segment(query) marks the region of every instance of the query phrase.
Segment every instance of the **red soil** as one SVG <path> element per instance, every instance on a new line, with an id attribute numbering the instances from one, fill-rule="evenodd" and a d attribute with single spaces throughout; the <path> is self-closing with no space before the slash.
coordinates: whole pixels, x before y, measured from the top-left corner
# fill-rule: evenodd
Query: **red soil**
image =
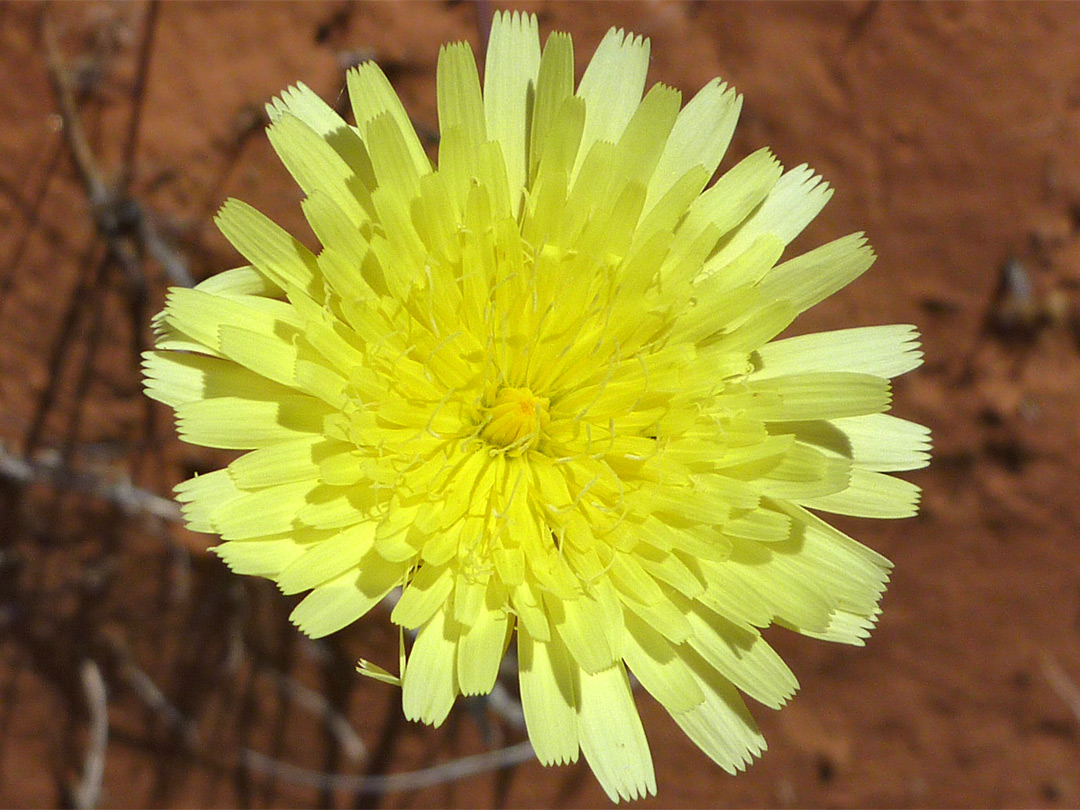
<path id="1" fill-rule="evenodd" d="M 1076 806 L 1080 801 L 1080 617 L 1077 291 L 1080 279 L 1080 6 L 1068 4 L 650 4 L 530 3 L 543 31 L 572 31 L 580 69 L 609 25 L 623 26 L 653 38 L 651 78 L 692 92 L 718 74 L 745 93 L 744 114 L 725 166 L 766 144 L 789 166 L 808 161 L 838 189 L 833 200 L 796 247 L 804 248 L 864 228 L 880 256 L 873 272 L 800 319 L 798 331 L 893 322 L 918 324 L 925 335 L 927 365 L 897 382 L 894 412 L 934 428 L 933 467 L 910 476 L 926 490 L 920 518 L 901 522 L 843 521 L 843 527 L 897 564 L 879 628 L 863 650 L 768 633 L 803 684 L 794 702 L 779 713 L 754 707 L 771 749 L 748 773 L 732 779 L 715 768 L 646 697 L 640 701 L 658 769 L 659 797 L 642 806 Z M 207 539 L 117 509 L 84 493 L 2 480 L 0 486 L 0 806 L 69 804 L 91 738 L 79 662 L 97 660 L 109 689 L 109 735 L 100 805 L 593 806 L 607 801 L 584 768 L 544 769 L 534 763 L 436 788 L 372 798 L 299 787 L 236 764 L 243 746 L 302 767 L 352 773 L 402 771 L 486 749 L 476 721 L 462 710 L 440 731 L 404 724 L 394 690 L 352 673 L 357 656 L 390 661 L 397 642 L 383 614 L 321 645 L 305 642 L 284 621 L 291 603 L 266 583 L 237 580 L 203 550 Z M 38 26 L 41 5 L 0 5 L 0 332 L 0 439 L 9 453 L 58 449 L 73 467 L 159 493 L 223 457 L 178 443 L 164 409 L 147 411 L 132 353 L 166 287 L 159 265 L 147 263 L 149 305 L 133 314 L 131 284 L 115 266 L 97 272 L 103 249 L 59 128 Z M 365 53 L 381 61 L 417 123 L 435 128 L 434 71 L 439 43 L 464 37 L 478 47 L 477 9 L 468 4 L 165 4 L 158 9 L 131 188 L 202 278 L 237 261 L 208 218 L 227 195 L 245 198 L 306 239 L 299 194 L 255 125 L 267 98 L 299 79 L 333 102 L 342 87 L 341 59 Z M 78 69 L 89 142 L 108 173 L 122 165 L 146 5 L 58 5 L 48 11 L 66 61 Z M 321 694 L 354 724 L 372 752 L 363 766 L 267 672 L 281 671 Z M 1001 293 L 1000 268 L 1011 256 L 1021 260 L 1035 292 L 1019 301 Z M 171 711 L 190 719 L 201 743 L 185 747 Z M 132 663 L 154 681 L 171 710 L 151 700 Z M 519 739 L 495 722 L 493 736 Z"/>

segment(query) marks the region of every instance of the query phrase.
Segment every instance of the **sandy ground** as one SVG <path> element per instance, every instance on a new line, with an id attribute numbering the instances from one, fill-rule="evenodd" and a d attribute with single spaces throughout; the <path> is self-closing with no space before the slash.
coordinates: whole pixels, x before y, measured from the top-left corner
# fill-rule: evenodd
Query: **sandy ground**
<path id="1" fill-rule="evenodd" d="M 865 229 L 880 257 L 870 274 L 799 320 L 798 331 L 895 322 L 918 324 L 925 334 L 927 365 L 896 385 L 895 412 L 933 427 L 936 447 L 932 468 L 910 475 L 926 491 L 921 517 L 901 522 L 844 521 L 843 527 L 897 564 L 879 628 L 865 650 L 768 633 L 802 682 L 800 695 L 780 713 L 754 707 L 771 749 L 747 774 L 732 779 L 718 770 L 646 698 L 640 701 L 657 764 L 660 795 L 642 806 L 1076 806 L 1080 801 L 1080 472 L 1078 291 L 1080 268 L 1080 6 L 1069 4 L 752 4 L 653 3 L 508 4 L 537 11 L 542 31 L 572 31 L 580 69 L 609 25 L 623 26 L 653 38 L 651 77 L 691 92 L 718 74 L 745 93 L 744 115 L 725 166 L 766 144 L 789 166 L 808 161 L 836 187 L 836 195 L 797 248 Z M 296 784 L 295 767 L 348 775 L 402 772 L 519 741 L 520 733 L 481 707 L 463 707 L 437 732 L 402 722 L 396 691 L 353 674 L 355 658 L 392 659 L 396 638 L 381 614 L 319 645 L 300 638 L 285 621 L 291 602 L 265 583 L 235 579 L 203 551 L 206 540 L 116 501 L 126 482 L 160 495 L 193 472 L 215 468 L 224 457 L 177 443 L 167 414 L 141 399 L 136 359 L 167 283 L 160 262 L 135 263 L 135 274 L 110 261 L 61 131 L 35 4 L 0 5 L 0 438 L 9 461 L 0 484 L 0 806 L 47 806 L 85 803 L 97 763 L 103 767 L 99 806 L 596 806 L 607 800 L 583 767 L 546 770 L 533 762 L 435 787 L 375 795 Z M 478 11 L 471 3 L 310 4 L 163 4 L 74 4 L 51 7 L 50 23 L 76 89 L 88 141 L 108 182 L 127 174 L 140 209 L 200 279 L 237 261 L 209 219 L 225 196 L 242 196 L 306 239 L 295 188 L 261 134 L 260 105 L 298 79 L 332 102 L 340 96 L 343 63 L 378 58 L 422 130 L 435 129 L 434 71 L 439 43 L 463 37 L 479 48 Z M 139 66 L 148 19 L 154 32 L 141 85 Z M 128 149 L 129 120 L 141 108 L 137 141 Z"/>

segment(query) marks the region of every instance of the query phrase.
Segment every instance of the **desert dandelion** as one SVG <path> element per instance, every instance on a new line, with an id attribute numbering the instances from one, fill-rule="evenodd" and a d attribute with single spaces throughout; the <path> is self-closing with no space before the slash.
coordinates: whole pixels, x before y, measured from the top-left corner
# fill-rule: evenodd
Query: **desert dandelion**
<path id="1" fill-rule="evenodd" d="M 228 200 L 216 222 L 248 264 L 168 294 L 145 365 L 148 394 L 174 408 L 180 437 L 197 445 L 245 452 L 226 468 L 193 478 L 176 488 L 190 529 L 223 537 L 216 551 L 234 572 L 272 578 L 286 595 L 307 592 L 290 617 L 303 632 L 319 638 L 353 623 L 398 588 L 391 621 L 416 634 L 397 674 L 363 661 L 364 672 L 401 685 L 405 715 L 432 725 L 443 723 L 457 696 L 490 693 L 509 645 L 516 644 L 521 700 L 530 740 L 543 764 L 573 762 L 582 753 L 610 797 L 628 799 L 656 792 L 651 757 L 627 676 L 630 671 L 701 749 L 727 771 L 742 770 L 766 745 L 739 693 L 775 709 L 795 693 L 797 680 L 758 630 L 775 623 L 815 638 L 861 645 L 875 622 L 891 563 L 818 518 L 818 512 L 894 519 L 915 514 L 919 490 L 888 473 L 924 466 L 929 431 L 888 414 L 891 379 L 921 362 L 913 326 L 857 328 L 776 340 L 796 316 L 861 275 L 875 258 L 859 233 L 789 258 L 784 249 L 823 208 L 831 192 L 805 165 L 787 171 L 763 148 L 709 184 L 735 129 L 742 97 L 715 80 L 685 104 L 671 86 L 645 87 L 650 42 L 615 29 L 607 33 L 575 90 L 571 38 L 554 32 L 541 50 L 535 16 L 503 13 L 494 19 L 483 82 L 466 43 L 444 46 L 437 61 L 439 151 L 433 166 L 385 75 L 370 61 L 347 74 L 355 127 L 300 84 L 270 104 L 269 140 L 303 191 L 302 210 L 321 246 L 314 252 L 244 202 Z"/>

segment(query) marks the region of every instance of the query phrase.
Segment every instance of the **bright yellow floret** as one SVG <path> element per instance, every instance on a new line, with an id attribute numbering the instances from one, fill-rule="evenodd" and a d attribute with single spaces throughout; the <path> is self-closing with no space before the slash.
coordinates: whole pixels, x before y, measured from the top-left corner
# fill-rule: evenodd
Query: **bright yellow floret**
<path id="1" fill-rule="evenodd" d="M 741 770 L 766 746 L 739 693 L 776 708 L 794 694 L 798 682 L 758 631 L 774 622 L 814 638 L 861 645 L 874 624 L 891 564 L 818 518 L 817 511 L 891 519 L 915 514 L 919 490 L 887 473 L 924 466 L 929 431 L 889 415 L 890 379 L 921 363 L 914 327 L 883 325 L 776 340 L 797 315 L 861 275 L 874 257 L 858 233 L 791 258 L 784 251 L 830 198 L 829 188 L 804 165 L 785 172 L 767 149 L 751 154 L 709 185 L 731 138 L 742 98 L 715 80 L 683 106 L 679 91 L 659 84 L 644 94 L 650 43 L 614 29 L 605 37 L 575 90 L 571 39 L 554 33 L 541 51 L 535 17 L 501 13 L 494 20 L 483 83 L 467 44 L 444 46 L 438 64 L 439 157 L 432 165 L 387 79 L 373 62 L 348 72 L 355 127 L 300 84 L 270 104 L 270 141 L 306 195 L 301 207 L 320 244 L 315 252 L 246 204 L 230 199 L 217 217 L 219 228 L 250 264 L 169 294 L 145 368 L 149 395 L 175 408 L 180 437 L 200 445 L 244 451 L 231 465 L 178 486 L 189 527 L 222 536 L 218 554 L 236 572 L 273 578 L 285 594 L 307 593 L 291 615 L 298 628 L 317 638 L 349 625 L 398 588 L 392 621 L 416 634 L 399 677 L 407 717 L 438 725 L 459 696 L 490 693 L 511 643 L 516 649 L 523 712 L 537 756 L 546 764 L 575 761 L 581 751 L 612 799 L 655 793 L 651 757 L 627 676 L 631 671 L 701 749 L 727 771 Z M 386 682 L 399 680 L 373 663 L 361 669 Z"/>

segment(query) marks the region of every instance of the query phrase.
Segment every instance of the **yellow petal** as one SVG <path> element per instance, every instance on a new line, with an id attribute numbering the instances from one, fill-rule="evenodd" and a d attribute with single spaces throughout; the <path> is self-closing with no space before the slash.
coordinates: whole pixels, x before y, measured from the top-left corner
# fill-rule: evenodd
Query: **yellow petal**
<path id="1" fill-rule="evenodd" d="M 628 614 L 626 621 L 628 632 L 624 649 L 626 664 L 650 694 L 670 712 L 683 712 L 694 708 L 704 700 L 704 694 L 683 660 L 676 655 L 673 643 L 635 616 Z"/>
<path id="2" fill-rule="evenodd" d="M 633 800 L 656 794 L 656 785 L 651 756 L 640 719 L 633 698 L 625 669 L 621 662 L 596 674 L 580 673 L 580 698 L 578 706 L 578 726 L 582 751 L 598 780 L 611 800 Z"/>
<path id="3" fill-rule="evenodd" d="M 271 578 L 275 577 L 305 551 L 305 547 L 290 536 L 271 540 L 261 539 L 227 542 L 214 547 L 211 551 L 221 558 L 233 573 L 266 577 Z"/>
<path id="4" fill-rule="evenodd" d="M 813 220 L 831 197 L 833 191 L 804 163 L 782 175 L 758 209 L 749 217 L 713 259 L 717 266 L 722 265 L 745 250 L 762 233 L 772 233 L 787 245 Z"/>
<path id="5" fill-rule="evenodd" d="M 288 395 L 276 399 L 258 400 L 224 396 L 176 405 L 178 434 L 186 441 L 208 447 L 245 450 L 263 447 L 279 442 L 301 439 L 308 435 L 321 432 L 324 418 L 331 413 L 328 406 L 316 399 L 302 395 Z"/>
<path id="6" fill-rule="evenodd" d="M 646 210 L 666 193 L 677 180 L 693 167 L 702 165 L 710 177 L 719 164 L 733 135 L 742 105 L 742 98 L 719 79 L 713 79 L 701 89 L 679 114 L 650 183 Z"/>
<path id="7" fill-rule="evenodd" d="M 372 120 L 385 113 L 390 116 L 397 130 L 402 136 L 411 162 L 418 176 L 430 172 L 430 163 L 416 134 L 408 115 L 384 73 L 374 61 L 368 61 L 348 71 L 346 75 L 349 96 L 357 125 L 366 143 L 369 132 L 369 125 Z M 367 143 L 369 154 L 374 151 Z"/>
<path id="8" fill-rule="evenodd" d="M 563 32 L 552 32 L 546 40 L 538 69 L 535 96 L 532 111 L 532 125 L 530 135 L 529 156 L 530 160 L 529 175 L 530 181 L 535 180 L 540 161 L 548 139 L 556 132 L 559 124 L 559 113 L 564 101 L 574 93 L 574 63 L 572 38 Z"/>
<path id="9" fill-rule="evenodd" d="M 508 641 L 508 615 L 503 606 L 505 596 L 499 593 L 503 589 L 493 579 L 486 588 L 486 599 L 473 621 L 466 625 L 459 641 L 457 664 L 459 687 L 463 695 L 489 694 L 494 686 Z"/>
<path id="10" fill-rule="evenodd" d="M 356 227 L 368 221 L 373 211 L 370 199 L 370 189 L 357 177 L 349 163 L 321 135 L 290 112 L 284 112 L 269 128 L 267 132 L 270 142 L 286 167 L 304 192 L 309 195 L 317 191 L 326 194 Z"/>
<path id="11" fill-rule="evenodd" d="M 534 639 L 527 629 L 518 624 L 518 667 L 521 701 L 530 740 L 540 762 L 545 765 L 566 764 L 577 761 L 579 749 L 577 720 L 579 669 L 572 661 L 557 636 L 546 642 Z"/>
<path id="12" fill-rule="evenodd" d="M 315 589 L 297 605 L 290 615 L 290 620 L 303 632 L 313 638 L 319 638 L 330 634 L 354 622 L 376 605 L 401 581 L 402 569 L 378 561 L 374 554 L 369 554 L 358 568 L 347 572 Z"/>
<path id="13" fill-rule="evenodd" d="M 650 44 L 648 39 L 626 33 L 621 29 L 611 28 L 599 45 L 580 82 L 577 95 L 586 102 L 586 120 L 577 164 L 570 177 L 574 179 L 586 155 L 597 141 L 617 142 L 641 101 L 649 60 Z"/>
<path id="14" fill-rule="evenodd" d="M 227 470 L 221 469 L 186 480 L 175 487 L 177 501 L 181 503 L 186 525 L 191 531 L 210 533 L 216 530 L 209 516 L 220 507 L 242 498 L 246 494 L 238 489 Z"/>
<path id="15" fill-rule="evenodd" d="M 693 605 L 688 613 L 693 632 L 688 644 L 711 666 L 741 690 L 770 708 L 779 708 L 798 690 L 798 682 L 783 661 L 755 630 L 741 628 L 699 605 Z"/>
<path id="16" fill-rule="evenodd" d="M 887 409 L 891 398 L 890 387 L 887 381 L 878 376 L 845 372 L 813 372 L 761 380 L 751 378 L 746 387 L 762 400 L 761 404 L 748 409 L 748 413 L 764 421 L 793 421 L 813 419 L 829 419 L 879 413 Z M 771 394 L 776 400 L 769 400 Z"/>
<path id="17" fill-rule="evenodd" d="M 487 140 L 483 101 L 475 62 L 471 49 L 467 43 L 459 42 L 440 47 L 437 68 L 437 99 L 440 130 L 444 132 L 452 128 L 459 128 L 468 148 L 474 150 Z"/>
<path id="18" fill-rule="evenodd" d="M 439 610 L 420 630 L 409 655 L 407 665 L 402 676 L 402 705 L 407 719 L 426 723 L 436 727 L 440 726 L 448 714 L 458 693 L 455 671 L 456 665 L 457 641 L 460 627 L 447 618 L 445 610 Z"/>
<path id="19" fill-rule="evenodd" d="M 515 212 L 522 196 L 527 176 L 527 149 L 530 137 L 527 127 L 527 112 L 535 93 L 541 55 L 536 15 L 507 12 L 495 13 L 492 23 L 487 51 L 483 93 L 488 137 L 498 142 L 505 162 L 508 194 Z"/>
<path id="20" fill-rule="evenodd" d="M 727 772 L 733 774 L 743 770 L 767 748 L 765 741 L 734 687 L 692 652 L 686 651 L 683 656 L 705 696 L 703 703 L 691 710 L 672 714 L 674 720 L 702 751 Z"/>
<path id="21" fill-rule="evenodd" d="M 309 494 L 315 486 L 315 481 L 301 481 L 278 485 L 243 494 L 237 498 L 226 501 L 210 512 L 210 520 L 215 530 L 228 540 L 241 540 L 266 535 L 282 533 L 294 528 L 297 514 L 307 500 Z"/>
<path id="22" fill-rule="evenodd" d="M 293 594 L 326 583 L 358 565 L 371 549 L 374 541 L 375 526 L 374 522 L 365 522 L 352 527 L 313 545 L 287 567 L 277 578 L 278 585 L 284 594 Z"/>
<path id="23" fill-rule="evenodd" d="M 239 488 L 252 489 L 299 481 L 319 479 L 320 475 L 319 459 L 335 451 L 340 451 L 348 445 L 313 434 L 288 442 L 273 445 L 247 453 L 231 463 L 227 470 Z"/>
<path id="24" fill-rule="evenodd" d="M 876 472 L 856 468 L 851 470 L 848 486 L 841 491 L 802 499 L 799 503 L 810 508 L 824 511 L 861 517 L 888 518 L 888 519 L 910 517 L 917 513 L 921 489 L 909 482 Z"/>
<path id="25" fill-rule="evenodd" d="M 846 371 L 892 378 L 915 368 L 922 363 L 922 352 L 918 351 L 918 332 L 913 325 L 891 325 L 847 329 L 806 335 L 771 342 L 757 351 L 754 360 L 759 366 L 754 373 L 754 379 L 763 379 L 788 374 L 816 371 Z"/>
<path id="26" fill-rule="evenodd" d="M 298 82 L 296 86 L 288 88 L 267 107 L 271 121 L 278 121 L 284 112 L 291 113 L 326 140 L 367 189 L 372 189 L 375 184 L 370 162 L 366 149 L 357 132 L 344 121 L 329 105 L 302 83 Z"/>
<path id="27" fill-rule="evenodd" d="M 391 615 L 392 621 L 408 629 L 416 628 L 428 621 L 436 612 L 444 607 L 454 585 L 454 571 L 452 567 L 425 564 L 419 570 L 412 580 L 406 587 Z"/>
<path id="28" fill-rule="evenodd" d="M 310 251 L 271 220 L 246 203 L 229 198 L 215 217 L 215 221 L 222 233 L 247 260 L 275 284 L 283 288 L 291 285 L 320 296 L 317 265 L 314 255 Z"/>
<path id="29" fill-rule="evenodd" d="M 873 251 L 868 247 L 862 234 L 856 233 L 829 243 L 779 265 L 764 278 L 760 286 L 762 294 L 768 297 L 778 297 L 791 302 L 798 312 L 806 310 L 856 279 L 872 265 L 875 258 Z"/>

